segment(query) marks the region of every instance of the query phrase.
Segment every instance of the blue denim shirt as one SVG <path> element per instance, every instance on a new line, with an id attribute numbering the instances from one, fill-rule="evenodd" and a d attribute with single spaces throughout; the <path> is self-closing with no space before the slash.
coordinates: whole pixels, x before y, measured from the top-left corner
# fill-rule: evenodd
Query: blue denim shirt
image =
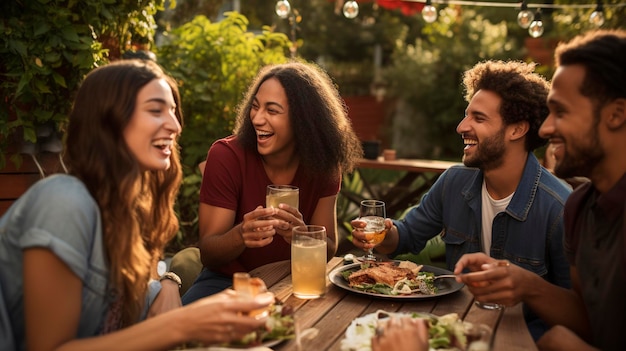
<path id="1" fill-rule="evenodd" d="M 571 191 L 565 184 L 540 165 L 535 156 L 531 153 L 528 158 L 519 184 L 506 210 L 496 215 L 493 222 L 490 255 L 495 258 L 507 260 L 537 274 L 552 283 L 566 288 L 570 287 L 569 266 L 563 251 L 563 214 L 564 204 Z M 397 249 L 391 256 L 409 252 L 418 253 L 424 248 L 428 240 L 439 234 L 446 245 L 446 257 L 447 267 L 451 270 L 463 254 L 477 252 L 481 252 L 482 244 L 481 190 L 483 181 L 483 172 L 478 169 L 461 166 L 454 166 L 443 173 L 429 191 L 422 199 L 420 205 L 409 211 L 403 220 L 393 222 L 398 227 L 399 241 Z M 529 323 L 529 329 L 535 338 L 543 331 L 534 332 Z M 527 314 L 527 323 L 533 318 Z"/>
<path id="2" fill-rule="evenodd" d="M 23 250 L 35 247 L 48 249 L 67 265 L 82 282 L 81 307 L 80 318 L 76 333 L 76 338 L 84 338 L 100 334 L 112 299 L 109 278 L 109 270 L 104 248 L 100 210 L 82 182 L 74 177 L 66 175 L 53 175 L 38 182 L 17 200 L 0 219 L 0 350 L 26 350 L 23 291 Z M 160 282 L 150 281 L 142 318 L 146 317 L 148 308 L 160 290 Z"/>

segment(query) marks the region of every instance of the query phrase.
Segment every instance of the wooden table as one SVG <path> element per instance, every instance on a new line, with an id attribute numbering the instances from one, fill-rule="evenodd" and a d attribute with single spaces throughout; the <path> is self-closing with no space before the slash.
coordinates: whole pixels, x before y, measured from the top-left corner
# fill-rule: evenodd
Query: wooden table
<path id="1" fill-rule="evenodd" d="M 460 163 L 437 160 L 413 159 L 401 159 L 390 161 L 386 161 L 381 157 L 375 160 L 365 159 L 361 159 L 355 171 L 363 182 L 363 186 L 366 193 L 355 193 L 342 187 L 341 194 L 352 202 L 358 206 L 361 200 L 368 198 L 378 199 L 386 202 L 387 216 L 393 216 L 397 213 L 404 210 L 409 207 L 418 203 L 424 193 L 432 186 L 439 176 L 442 173 L 450 167 Z M 389 188 L 384 190 L 373 187 L 370 181 L 363 174 L 362 169 L 377 169 L 390 170 L 400 172 L 406 172 Z"/>
<path id="2" fill-rule="evenodd" d="M 260 267 L 252 271 L 250 275 L 262 278 L 270 289 L 281 302 L 294 308 L 296 320 L 301 330 L 313 327 L 319 330 L 318 336 L 311 340 L 303 341 L 303 350 L 340 350 L 340 343 L 344 336 L 345 331 L 353 319 L 380 310 L 406 312 L 425 312 L 441 315 L 456 312 L 464 321 L 486 324 L 494 330 L 492 342 L 494 351 L 504 350 L 509 351 L 521 350 L 525 351 L 537 349 L 527 329 L 523 318 L 521 305 L 501 310 L 486 310 L 476 307 L 473 302 L 473 297 L 466 287 L 455 293 L 437 298 L 403 302 L 394 300 L 373 298 L 369 296 L 356 294 L 335 286 L 329 282 L 326 295 L 320 299 L 308 300 L 298 299 L 292 295 L 290 268 L 290 261 L 281 261 Z M 296 340 L 290 340 L 275 346 L 273 350 L 296 350 Z M 336 267 L 343 264 L 343 258 L 333 257 L 327 265 L 327 274 Z"/>

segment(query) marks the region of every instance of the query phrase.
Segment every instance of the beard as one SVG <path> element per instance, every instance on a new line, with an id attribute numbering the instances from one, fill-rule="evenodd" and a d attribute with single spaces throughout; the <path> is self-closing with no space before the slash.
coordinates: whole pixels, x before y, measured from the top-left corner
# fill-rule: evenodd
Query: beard
<path id="1" fill-rule="evenodd" d="M 605 154 L 600 145 L 597 123 L 595 124 L 590 134 L 589 142 L 584 144 L 574 142 L 569 144 L 570 150 L 566 149 L 561 160 L 556 163 L 554 170 L 556 176 L 564 179 L 578 176 L 589 177 L 591 171 L 604 159 Z"/>
<path id="2" fill-rule="evenodd" d="M 465 166 L 478 168 L 484 171 L 492 170 L 502 165 L 505 151 L 505 146 L 504 139 L 505 129 L 504 127 L 494 135 L 482 141 L 476 146 L 477 150 L 473 156 L 464 155 L 462 160 Z"/>

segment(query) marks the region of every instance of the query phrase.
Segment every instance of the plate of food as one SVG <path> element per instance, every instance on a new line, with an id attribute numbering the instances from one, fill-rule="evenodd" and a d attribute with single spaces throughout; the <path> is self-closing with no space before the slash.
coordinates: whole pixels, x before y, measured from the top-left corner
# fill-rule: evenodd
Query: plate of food
<path id="1" fill-rule="evenodd" d="M 274 346 L 284 341 L 295 337 L 295 325 L 293 315 L 293 309 L 289 306 L 278 304 L 274 304 L 271 309 L 266 323 L 263 328 L 248 334 L 241 340 L 235 343 L 226 345 L 231 348 L 248 348 L 261 346 L 270 347 Z"/>
<path id="2" fill-rule="evenodd" d="M 223 351 L 237 349 L 259 350 L 263 349 L 265 350 L 284 341 L 295 337 L 295 329 L 294 312 L 291 306 L 283 304 L 277 300 L 267 308 L 251 312 L 249 315 L 258 318 L 267 318 L 265 324 L 260 328 L 245 335 L 242 339 L 237 341 L 219 345 L 206 346 L 199 343 L 191 345 L 186 344 L 183 349 L 192 351 Z M 252 298 L 258 294 L 267 292 L 266 284 L 260 278 L 252 277 L 247 273 L 235 273 L 233 281 L 233 291 L 228 291 L 233 297 L 245 299 Z M 196 348 L 188 348 L 192 346 Z"/>
<path id="3" fill-rule="evenodd" d="M 437 316 L 427 313 L 403 313 L 389 312 L 380 310 L 355 319 L 351 323 L 346 330 L 345 335 L 341 342 L 341 351 L 371 351 L 371 339 L 375 335 L 377 327 L 385 323 L 392 318 L 422 318 L 427 320 L 429 336 L 429 349 L 433 351 L 437 350 L 474 351 L 488 351 L 492 335 L 491 329 L 483 324 L 474 324 L 460 320 L 457 314 L 453 313 L 442 316 Z"/>
<path id="4" fill-rule="evenodd" d="M 295 325 L 293 315 L 293 309 L 289 306 L 276 303 L 270 309 L 265 326 L 258 330 L 251 332 L 239 341 L 226 344 L 207 346 L 199 343 L 187 344 L 182 347 L 182 350 L 189 351 L 208 351 L 247 350 L 265 350 L 281 343 L 287 340 L 295 338 Z"/>
<path id="5" fill-rule="evenodd" d="M 410 261 L 395 261 L 353 263 L 339 267 L 329 273 L 329 280 L 336 286 L 352 292 L 381 298 L 398 299 L 426 299 L 451 294 L 461 289 L 465 285 L 452 278 L 437 279 L 436 277 L 442 275 L 449 275 L 453 273 L 441 268 L 424 265 L 418 265 Z"/>

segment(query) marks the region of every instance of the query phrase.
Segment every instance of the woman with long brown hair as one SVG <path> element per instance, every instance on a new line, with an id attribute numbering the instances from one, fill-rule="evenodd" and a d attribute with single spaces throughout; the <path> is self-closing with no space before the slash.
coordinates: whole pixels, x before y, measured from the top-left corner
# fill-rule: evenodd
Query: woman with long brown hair
<path id="1" fill-rule="evenodd" d="M 274 300 L 270 293 L 244 303 L 225 293 L 182 308 L 171 308 L 180 306 L 177 283 L 167 280 L 157 281 L 156 266 L 166 244 L 176 233 L 178 225 L 173 206 L 182 177 L 177 142 L 182 123 L 179 94 L 175 83 L 155 62 L 130 60 L 114 62 L 89 73 L 78 91 L 69 121 L 66 145 L 69 174 L 51 176 L 35 184 L 0 218 L 0 263 L 0 350 L 106 350 L 119 349 L 142 350 L 167 350 L 186 341 L 198 341 L 208 344 L 238 339 L 263 324 L 262 320 L 242 316 L 242 313 L 266 306 Z"/>

